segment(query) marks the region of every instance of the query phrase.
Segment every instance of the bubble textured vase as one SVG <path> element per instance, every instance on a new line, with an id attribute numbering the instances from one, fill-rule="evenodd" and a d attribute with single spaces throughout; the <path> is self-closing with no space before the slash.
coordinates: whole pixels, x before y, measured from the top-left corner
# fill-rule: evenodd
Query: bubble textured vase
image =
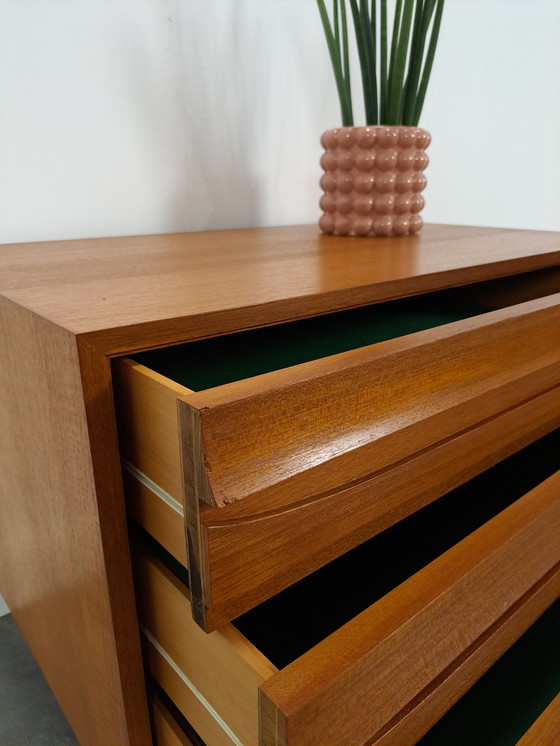
<path id="1" fill-rule="evenodd" d="M 319 203 L 323 213 L 319 221 L 319 228 L 326 234 L 360 236 L 402 236 L 417 233 L 423 225 L 420 213 L 425 203 L 421 193 L 427 184 L 423 171 L 429 163 L 425 151 L 431 140 L 430 134 L 421 128 L 402 126 L 338 127 L 325 132 L 320 141 L 326 151 L 321 158 L 321 165 L 325 172 L 319 181 L 324 192 Z"/>

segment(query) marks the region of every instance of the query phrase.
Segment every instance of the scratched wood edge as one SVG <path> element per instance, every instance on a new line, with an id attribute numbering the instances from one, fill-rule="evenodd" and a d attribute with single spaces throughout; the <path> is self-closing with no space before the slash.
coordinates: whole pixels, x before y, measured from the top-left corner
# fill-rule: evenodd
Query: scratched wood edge
<path id="1" fill-rule="evenodd" d="M 206 472 L 202 465 L 200 416 L 198 410 L 186 406 L 178 399 L 177 405 L 183 486 L 184 519 L 189 567 L 189 584 L 192 615 L 197 624 L 207 631 L 214 629 L 226 620 L 211 620 L 208 610 L 212 607 L 208 578 L 207 553 L 204 546 L 200 520 L 199 499 L 208 491 L 208 482 Z"/>
<path id="2" fill-rule="evenodd" d="M 274 717 L 288 734 L 286 744 L 301 746 L 311 737 L 320 741 L 326 730 L 339 745 L 374 740 L 382 736 L 385 727 L 404 713 L 412 699 L 422 693 L 423 687 L 411 682 L 419 675 L 419 658 L 410 658 L 418 646 L 423 648 L 422 679 L 429 669 L 432 682 L 446 670 L 452 672 L 460 661 L 460 655 L 486 631 L 486 616 L 491 627 L 505 612 L 495 599 L 496 583 L 508 609 L 558 565 L 559 547 L 555 556 L 551 549 L 560 519 L 559 498 L 560 472 L 547 480 L 337 631 L 317 646 L 261 685 L 263 692 L 280 713 Z M 372 701 L 376 666 L 381 666 L 390 647 L 396 647 L 417 666 L 392 670 L 390 682 L 386 681 L 383 689 L 384 699 L 379 705 L 382 709 L 375 722 L 357 700 Z M 448 663 L 438 654 L 436 641 L 447 623 L 456 625 L 457 613 L 461 619 L 461 648 L 447 653 Z M 269 705 L 263 713 L 262 733 L 279 733 L 278 724 L 265 722 L 272 712 Z M 473 583 L 478 599 L 476 613 L 457 612 L 457 608 L 472 603 Z M 349 695 L 353 697 L 362 717 L 356 719 L 354 710 L 340 711 Z M 504 563 L 513 568 L 508 578 L 500 574 Z M 472 586 L 466 597 L 464 584 Z"/>
<path id="3" fill-rule="evenodd" d="M 558 694 L 534 723 L 517 743 L 516 746 L 558 746 L 560 743 L 560 694 Z"/>

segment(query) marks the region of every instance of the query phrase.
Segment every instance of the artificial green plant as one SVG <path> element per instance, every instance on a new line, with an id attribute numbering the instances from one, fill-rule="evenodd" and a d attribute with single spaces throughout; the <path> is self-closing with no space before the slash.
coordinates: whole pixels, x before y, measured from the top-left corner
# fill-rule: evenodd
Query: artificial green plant
<path id="1" fill-rule="evenodd" d="M 418 125 L 433 65 L 445 0 L 395 0 L 390 47 L 388 41 L 388 15 L 387 0 L 348 0 L 354 28 L 362 82 L 366 121 L 367 125 Z M 354 126 L 353 116 L 348 35 L 347 0 L 333 0 L 331 17 L 327 11 L 325 0 L 317 0 L 335 77 L 344 126 Z"/>

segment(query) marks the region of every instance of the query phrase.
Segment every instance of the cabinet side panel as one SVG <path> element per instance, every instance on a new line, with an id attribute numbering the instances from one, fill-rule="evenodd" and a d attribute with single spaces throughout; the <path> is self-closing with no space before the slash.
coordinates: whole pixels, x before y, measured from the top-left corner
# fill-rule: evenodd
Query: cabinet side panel
<path id="1" fill-rule="evenodd" d="M 142 729 L 143 714 L 140 709 L 136 742 L 127 720 L 115 634 L 115 602 L 107 582 L 107 560 L 104 553 L 76 340 L 71 334 L 5 299 L 0 299 L 0 585 L 16 621 L 81 744 L 105 746 L 110 743 L 121 745 L 150 743 L 149 731 Z M 114 527 L 115 535 L 124 532 L 124 516 Z M 125 683 L 133 689 L 144 685 L 140 680 Z"/>

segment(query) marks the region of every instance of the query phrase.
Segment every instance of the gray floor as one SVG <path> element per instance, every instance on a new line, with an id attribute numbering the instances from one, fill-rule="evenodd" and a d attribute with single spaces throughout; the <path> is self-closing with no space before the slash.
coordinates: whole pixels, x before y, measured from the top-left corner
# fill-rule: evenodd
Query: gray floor
<path id="1" fill-rule="evenodd" d="M 76 746 L 78 743 L 47 684 L 10 615 L 0 616 L 0 746 Z"/>

